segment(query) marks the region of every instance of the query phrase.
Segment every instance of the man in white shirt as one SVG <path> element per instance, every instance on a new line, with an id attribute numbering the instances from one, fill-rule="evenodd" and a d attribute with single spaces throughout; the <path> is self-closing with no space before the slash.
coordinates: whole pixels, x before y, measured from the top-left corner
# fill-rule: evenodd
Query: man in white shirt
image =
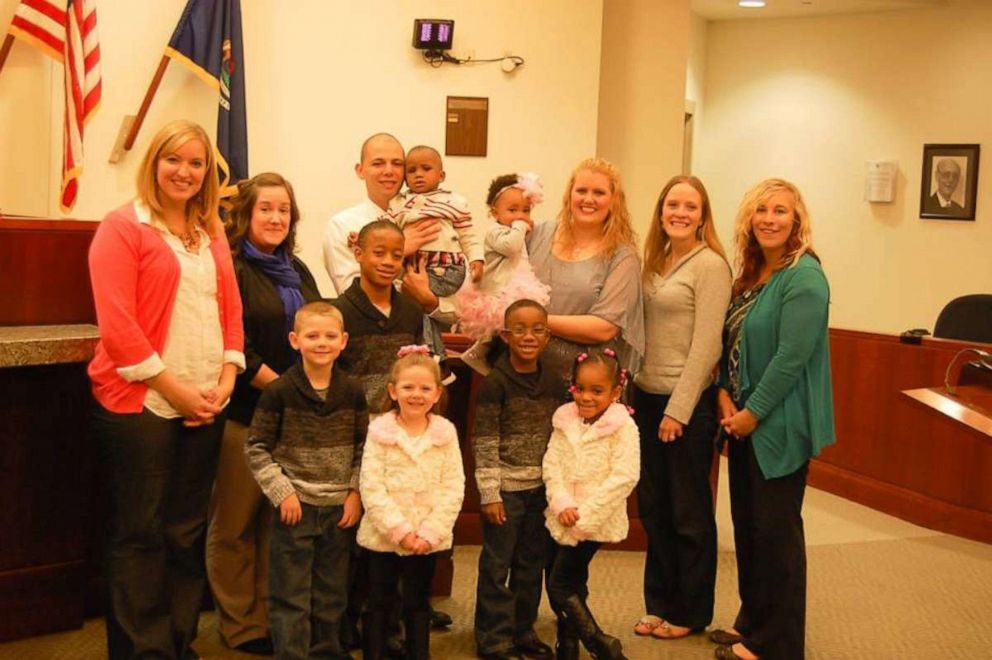
<path id="1" fill-rule="evenodd" d="M 338 296 L 343 294 L 360 272 L 353 250 L 354 238 L 362 227 L 379 218 L 388 210 L 390 200 L 400 192 L 405 173 L 405 153 L 399 141 L 389 133 L 377 133 L 366 139 L 361 148 L 360 162 L 355 165 L 356 176 L 365 182 L 367 196 L 364 200 L 335 214 L 328 223 L 324 233 L 323 250 L 325 265 Z M 426 270 L 422 268 L 418 269 L 409 268 L 403 278 L 403 292 L 418 302 L 427 314 L 445 323 L 452 323 L 457 318 L 455 306 L 450 298 L 439 298 L 430 291 Z M 406 256 L 412 255 L 441 232 L 442 227 L 436 219 L 426 218 L 404 228 Z"/>

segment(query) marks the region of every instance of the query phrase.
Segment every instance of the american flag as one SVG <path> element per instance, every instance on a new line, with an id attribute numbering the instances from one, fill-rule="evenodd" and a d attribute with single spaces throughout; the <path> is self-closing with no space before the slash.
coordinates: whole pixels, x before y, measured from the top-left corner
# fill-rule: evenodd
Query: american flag
<path id="1" fill-rule="evenodd" d="M 82 171 L 84 127 L 97 108 L 101 97 L 100 51 L 98 39 L 95 0 L 22 0 L 17 8 L 9 29 L 9 33 L 39 48 L 64 65 L 65 104 L 62 179 L 60 198 L 60 206 L 65 213 L 71 210 L 77 198 L 78 178 Z"/>

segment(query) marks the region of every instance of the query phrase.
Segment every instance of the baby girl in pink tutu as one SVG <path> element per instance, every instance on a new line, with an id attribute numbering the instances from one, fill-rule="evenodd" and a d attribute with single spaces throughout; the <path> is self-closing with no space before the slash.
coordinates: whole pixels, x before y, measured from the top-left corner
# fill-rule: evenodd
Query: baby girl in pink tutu
<path id="1" fill-rule="evenodd" d="M 490 371 L 486 356 L 492 336 L 503 326 L 503 315 L 506 307 L 517 300 L 528 298 L 547 306 L 550 289 L 538 280 L 529 262 L 524 237 L 532 229 L 531 208 L 543 200 L 543 188 L 535 173 L 501 175 L 491 182 L 486 201 L 494 221 L 484 240 L 485 263 L 482 281 L 477 287 L 465 287 L 459 294 L 460 319 L 458 330 L 477 341 L 462 357 L 465 363 L 484 374 Z"/>

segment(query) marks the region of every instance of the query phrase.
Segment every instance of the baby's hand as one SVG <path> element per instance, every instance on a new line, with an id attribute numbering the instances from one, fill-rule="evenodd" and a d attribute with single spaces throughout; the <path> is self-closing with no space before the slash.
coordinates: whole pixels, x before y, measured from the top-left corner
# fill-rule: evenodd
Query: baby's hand
<path id="1" fill-rule="evenodd" d="M 293 493 L 285 498 L 279 505 L 281 522 L 286 525 L 291 526 L 298 524 L 302 517 L 302 509 L 300 501 L 296 493 Z"/>
<path id="2" fill-rule="evenodd" d="M 483 275 L 484 267 L 484 261 L 472 261 L 469 265 L 470 270 L 473 283 L 478 283 L 481 279 Z"/>
<path id="3" fill-rule="evenodd" d="M 572 527 L 579 521 L 579 515 L 577 510 L 575 507 L 566 509 L 559 514 L 558 519 L 561 524 L 566 527 Z"/>
<path id="4" fill-rule="evenodd" d="M 347 239 L 347 244 L 348 248 L 353 250 L 357 247 L 358 243 L 358 232 L 349 232 Z"/>

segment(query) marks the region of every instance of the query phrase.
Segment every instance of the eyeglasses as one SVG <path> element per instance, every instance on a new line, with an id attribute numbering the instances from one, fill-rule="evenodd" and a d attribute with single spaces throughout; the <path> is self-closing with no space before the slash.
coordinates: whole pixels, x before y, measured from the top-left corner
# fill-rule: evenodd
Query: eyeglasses
<path id="1" fill-rule="evenodd" d="M 549 329 L 544 326 L 535 326 L 531 327 L 518 325 L 511 328 L 504 329 L 514 337 L 519 338 L 525 337 L 528 333 L 533 335 L 536 338 L 542 338 L 549 335 L 550 333 Z"/>

